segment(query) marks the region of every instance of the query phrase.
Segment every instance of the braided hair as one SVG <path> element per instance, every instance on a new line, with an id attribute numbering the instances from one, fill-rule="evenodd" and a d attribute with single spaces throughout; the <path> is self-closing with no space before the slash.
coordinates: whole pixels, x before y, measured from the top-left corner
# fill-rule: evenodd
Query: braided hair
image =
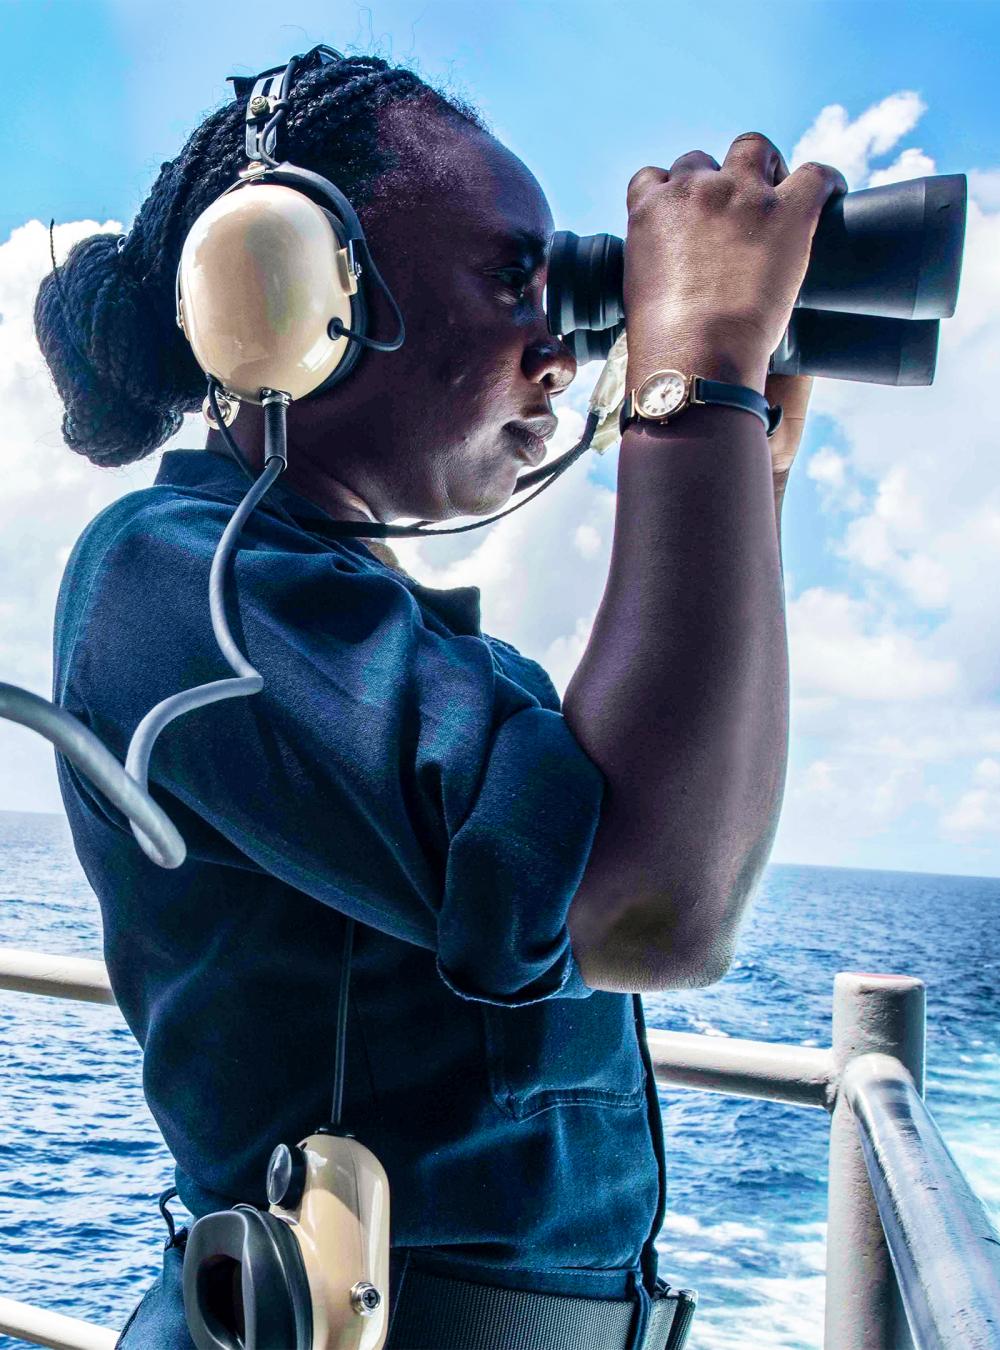
<path id="1" fill-rule="evenodd" d="M 35 333 L 65 408 L 61 431 L 68 447 L 102 467 L 118 467 L 149 455 L 180 429 L 184 414 L 200 408 L 205 379 L 175 319 L 174 280 L 183 242 L 196 217 L 235 180 L 242 165 L 246 94 L 209 115 L 192 134 L 175 160 L 165 162 L 127 237 L 98 233 L 75 243 L 64 264 L 43 279 L 34 306 Z M 428 115 L 488 131 L 479 113 L 468 104 L 425 83 L 413 71 L 370 56 L 357 56 L 304 71 L 294 82 L 280 142 L 282 157 L 329 178 L 347 195 L 364 222 L 366 205 L 377 202 L 380 181 L 402 162 L 419 161 L 421 140 L 418 129 Z M 380 111 L 387 108 L 391 131 Z"/>

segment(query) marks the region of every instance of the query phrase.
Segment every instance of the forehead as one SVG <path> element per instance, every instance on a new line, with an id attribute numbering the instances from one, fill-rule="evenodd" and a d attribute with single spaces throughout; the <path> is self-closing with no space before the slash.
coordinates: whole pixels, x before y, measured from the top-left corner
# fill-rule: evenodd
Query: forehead
<path id="1" fill-rule="evenodd" d="M 516 233 L 549 235 L 553 227 L 551 212 L 541 187 L 526 165 L 510 150 L 492 137 L 483 133 L 475 132 L 453 137 L 451 144 L 444 149 L 454 173 L 449 175 L 452 186 L 447 205 L 454 214 L 456 226 L 466 225 L 475 231 L 494 232 L 499 229 Z"/>
<path id="2" fill-rule="evenodd" d="M 454 244 L 508 238 L 533 237 L 547 240 L 553 229 L 552 215 L 542 188 L 525 164 L 511 151 L 492 136 L 467 125 L 433 117 L 421 127 L 419 137 L 409 135 L 398 170 L 410 181 L 404 195 L 409 212 L 416 211 L 432 233 Z"/>

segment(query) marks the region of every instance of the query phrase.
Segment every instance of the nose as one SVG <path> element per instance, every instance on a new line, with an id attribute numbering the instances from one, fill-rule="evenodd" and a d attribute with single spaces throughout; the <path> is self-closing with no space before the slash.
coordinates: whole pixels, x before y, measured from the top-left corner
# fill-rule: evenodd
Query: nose
<path id="1" fill-rule="evenodd" d="M 575 357 L 562 339 L 549 333 L 533 341 L 525 348 L 522 364 L 523 373 L 530 381 L 542 384 L 548 394 L 553 395 L 565 389 L 576 376 L 577 364 Z"/>

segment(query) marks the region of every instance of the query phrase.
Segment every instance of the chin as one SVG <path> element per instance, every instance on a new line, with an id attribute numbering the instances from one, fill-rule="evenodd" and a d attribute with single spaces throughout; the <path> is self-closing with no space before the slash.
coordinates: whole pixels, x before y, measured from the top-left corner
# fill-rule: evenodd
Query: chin
<path id="1" fill-rule="evenodd" d="M 475 516 L 486 516 L 497 512 L 503 509 L 511 502 L 513 494 L 513 488 L 503 492 L 498 492 L 487 497 L 481 496 L 477 504 L 468 508 L 466 513 Z"/>
<path id="2" fill-rule="evenodd" d="M 485 482 L 481 480 L 464 491 L 457 491 L 450 495 L 452 514 L 456 516 L 473 516 L 488 515 L 504 508 L 511 500 L 517 476 L 516 470 L 512 473 L 507 470 L 493 482 Z"/>
<path id="3" fill-rule="evenodd" d="M 464 516 L 485 516 L 502 510 L 511 500 L 519 473 L 528 467 L 512 452 L 508 438 L 504 436 L 498 438 L 491 435 L 476 437 L 459 450 L 451 450 L 437 466 L 434 476 L 435 495 L 449 518 Z"/>

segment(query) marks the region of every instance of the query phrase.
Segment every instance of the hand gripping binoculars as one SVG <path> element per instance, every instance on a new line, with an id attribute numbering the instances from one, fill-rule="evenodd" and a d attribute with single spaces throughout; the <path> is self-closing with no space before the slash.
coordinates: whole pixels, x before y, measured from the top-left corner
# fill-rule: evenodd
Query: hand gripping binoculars
<path id="1" fill-rule="evenodd" d="M 926 177 L 848 193 L 830 199 L 819 219 L 805 276 L 788 329 L 770 361 L 769 373 L 807 375 L 899 386 L 929 385 L 933 382 L 941 320 L 954 314 L 960 278 L 966 219 L 967 179 L 960 174 Z M 563 337 L 580 363 L 605 358 L 625 325 L 623 299 L 624 240 L 608 233 L 583 237 L 566 230 L 553 235 L 547 279 L 546 307 L 550 332 Z"/>

